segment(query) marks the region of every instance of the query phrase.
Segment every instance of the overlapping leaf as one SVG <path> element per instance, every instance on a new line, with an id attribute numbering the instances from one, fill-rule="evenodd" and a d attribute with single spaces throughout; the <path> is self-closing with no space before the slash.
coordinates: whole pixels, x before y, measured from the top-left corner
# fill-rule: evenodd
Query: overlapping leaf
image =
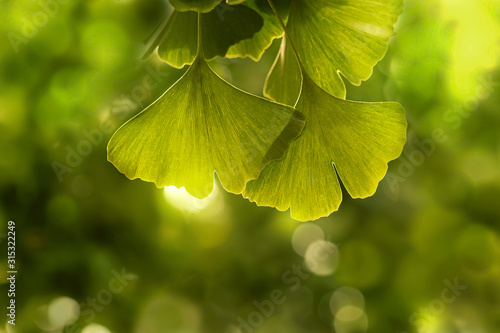
<path id="1" fill-rule="evenodd" d="M 209 13 L 175 12 L 166 26 L 159 48 L 160 57 L 177 68 L 195 62 L 179 81 L 151 106 L 119 129 L 110 142 L 108 149 L 109 160 L 131 179 L 138 178 L 154 182 L 159 186 L 172 185 L 183 186 L 196 197 L 205 197 L 213 189 L 213 172 L 217 172 L 221 184 L 230 192 L 239 193 L 260 205 L 271 206 L 284 210 L 290 208 L 292 217 L 299 220 L 313 220 L 337 210 L 342 200 L 340 180 L 353 198 L 364 198 L 372 195 L 386 172 L 388 162 L 399 156 L 406 140 L 406 122 L 403 108 L 398 103 L 363 103 L 344 100 L 345 88 L 339 72 L 355 85 L 369 77 L 376 62 L 383 57 L 400 9 L 400 0 L 292 0 L 287 30 L 296 48 L 283 44 L 266 82 L 265 95 L 285 104 L 294 105 L 304 114 L 308 122 L 300 137 L 304 122 L 303 115 L 294 109 L 249 95 L 231 86 L 215 75 L 204 60 L 218 56 L 248 56 L 258 60 L 263 52 L 282 31 L 265 0 L 233 0 L 225 4 L 221 4 Z M 196 20 L 202 25 L 201 42 L 196 27 Z M 171 0 L 194 4 L 199 1 Z M 206 53 L 199 52 L 200 44 Z"/>
<path id="2" fill-rule="evenodd" d="M 240 5 L 236 5 L 232 6 L 222 3 L 214 10 L 208 13 L 201 14 L 202 36 L 202 40 L 205 58 L 209 60 L 219 56 L 225 56 L 229 48 L 241 41 L 249 39 L 262 29 L 264 25 L 264 20 L 259 14 L 248 6 Z M 161 59 L 173 67 L 180 68 L 194 61 L 197 51 L 197 46 L 198 36 L 197 27 L 198 13 L 192 11 L 182 12 L 174 11 L 171 15 L 164 29 L 161 33 L 162 37 L 161 41 L 159 42 L 158 53 Z"/>
<path id="3" fill-rule="evenodd" d="M 287 27 L 290 36 L 294 43 L 305 68 L 313 80 L 321 87 L 337 97 L 345 98 L 345 86 L 338 72 L 343 74 L 350 82 L 357 85 L 371 76 L 373 67 L 386 53 L 388 41 L 394 32 L 393 27 L 401 10 L 401 0 L 292 0 Z"/>
<path id="4" fill-rule="evenodd" d="M 283 35 L 283 31 L 276 16 L 274 14 L 266 0 L 248 0 L 242 3 L 261 15 L 264 21 L 263 27 L 251 38 L 243 40 L 236 44 L 230 47 L 227 53 L 226 57 L 249 57 L 257 62 L 268 47 L 272 44 L 273 40 Z M 281 0 L 276 3 L 278 7 L 285 15 L 289 4 L 289 0 Z"/>
<path id="5" fill-rule="evenodd" d="M 257 180 L 249 181 L 243 195 L 259 205 L 275 207 L 280 210 L 290 209 L 292 218 L 303 221 L 312 220 L 325 216 L 338 209 L 342 199 L 342 194 L 337 174 L 352 198 L 364 198 L 374 194 L 378 184 L 387 171 L 387 163 L 400 155 L 406 139 L 406 122 L 403 108 L 397 103 L 364 103 L 347 101 L 333 96 L 322 89 L 308 76 L 302 67 L 303 80 L 299 99 L 296 106 L 306 117 L 307 124 L 299 138 L 290 144 L 289 150 L 283 160 L 270 163 L 262 172 Z M 284 101 L 291 101 L 290 85 L 275 85 L 273 89 L 273 95 Z M 289 69 L 281 78 L 286 83 L 289 79 L 286 73 L 297 73 L 290 69 L 293 65 L 293 60 L 286 57 L 283 61 Z M 282 48 L 282 53 L 286 55 L 291 53 Z"/>
<path id="6" fill-rule="evenodd" d="M 197 30 L 198 14 L 192 11 L 184 12 L 173 11 L 170 16 L 163 32 L 160 33 L 162 39 L 158 47 L 158 54 L 159 58 L 171 66 L 177 68 L 181 68 L 193 62 L 197 53 Z"/>
<path id="7" fill-rule="evenodd" d="M 269 98 L 287 105 L 295 105 L 300 93 L 302 81 L 302 76 L 300 68 L 295 55 L 291 47 L 287 47 L 288 42 L 286 38 L 283 38 L 279 52 L 265 82 L 264 95 Z"/>
<path id="8" fill-rule="evenodd" d="M 247 181 L 257 178 L 264 165 L 273 159 L 282 158 L 290 141 L 299 135 L 304 125 L 304 118 L 294 108 L 272 102 L 246 93 L 237 89 L 225 82 L 212 71 L 203 58 L 197 57 L 193 64 L 182 78 L 161 97 L 145 110 L 122 126 L 114 135 L 108 144 L 108 159 L 123 173 L 130 179 L 140 178 L 147 181 L 152 181 L 159 187 L 170 185 L 184 188 L 195 197 L 202 198 L 210 194 L 213 188 L 213 179 L 215 170 L 223 187 L 232 193 L 241 193 Z"/>
<path id="9" fill-rule="evenodd" d="M 171 3 L 177 11 L 195 11 L 201 13 L 205 13 L 210 11 L 223 0 L 170 0 Z"/>

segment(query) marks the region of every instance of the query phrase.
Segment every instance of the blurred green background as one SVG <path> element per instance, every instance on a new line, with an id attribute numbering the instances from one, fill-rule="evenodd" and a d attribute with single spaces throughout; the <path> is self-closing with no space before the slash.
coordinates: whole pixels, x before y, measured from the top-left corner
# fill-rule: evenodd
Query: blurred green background
<path id="1" fill-rule="evenodd" d="M 106 159 L 106 144 L 115 128 L 160 96 L 183 72 L 164 65 L 154 56 L 142 62 L 146 39 L 171 9 L 166 0 L 4 0 L 0 2 L 0 215 L 1 224 L 0 284 L 2 314 L 0 332 L 154 333 L 158 332 L 209 333 L 326 332 L 349 333 L 371 332 L 468 333 L 500 333 L 500 0 L 407 0 L 386 58 L 377 65 L 371 79 L 358 87 L 348 86 L 348 99 L 371 101 L 399 101 L 406 109 L 409 123 L 408 142 L 401 158 L 391 163 L 389 172 L 375 196 L 365 200 L 351 200 L 347 194 L 339 211 L 316 222 L 302 223 L 291 220 L 288 213 L 258 207 L 239 196 L 231 195 L 219 189 L 202 202 L 175 188 L 158 189 L 150 183 L 126 180 Z M 210 63 L 217 72 L 238 87 L 261 96 L 264 80 L 277 52 L 280 41 L 276 41 L 258 64 L 248 59 L 218 59 Z M 18 273 L 16 326 L 6 325 L 6 223 L 16 221 Z"/>

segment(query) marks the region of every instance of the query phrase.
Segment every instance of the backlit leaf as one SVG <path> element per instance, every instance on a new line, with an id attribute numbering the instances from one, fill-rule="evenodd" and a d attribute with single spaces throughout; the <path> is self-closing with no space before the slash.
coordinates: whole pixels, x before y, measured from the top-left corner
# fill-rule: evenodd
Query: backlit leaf
<path id="1" fill-rule="evenodd" d="M 386 53 L 389 38 L 393 35 L 393 27 L 401 10 L 401 0 L 292 0 L 287 28 L 305 68 L 313 80 L 321 87 L 337 97 L 344 98 L 346 94 L 344 84 L 338 72 L 342 73 L 351 83 L 357 85 L 371 76 L 373 67 Z"/>
<path id="2" fill-rule="evenodd" d="M 397 103 L 367 103 L 347 101 L 333 96 L 318 86 L 303 70 L 303 81 L 301 93 L 296 108 L 302 112 L 308 121 L 301 136 L 291 143 L 284 159 L 270 163 L 262 172 L 257 180 L 249 181 L 243 195 L 261 206 L 271 206 L 283 211 L 290 208 L 292 218 L 303 221 L 318 219 L 337 210 L 342 200 L 342 194 L 338 176 L 352 198 L 365 198 L 374 194 L 379 183 L 387 172 L 388 162 L 398 157 L 401 153 L 406 140 L 406 122 L 403 108 Z"/>
<path id="3" fill-rule="evenodd" d="M 295 105 L 299 96 L 302 82 L 302 77 L 299 65 L 296 57 L 291 47 L 287 47 L 288 42 L 286 38 L 283 38 L 279 52 L 265 82 L 264 95 L 269 98 L 287 105 Z"/>
<path id="4" fill-rule="evenodd" d="M 160 43 L 158 50 L 158 54 L 160 58 L 171 66 L 177 68 L 181 68 L 193 62 L 197 53 L 197 34 L 198 14 L 192 11 L 184 12 L 173 11 L 167 23 L 165 30 L 163 39 Z"/>
<path id="5" fill-rule="evenodd" d="M 159 187 L 171 185 L 184 188 L 195 197 L 204 198 L 212 192 L 215 170 L 223 187 L 232 193 L 241 193 L 247 181 L 257 178 L 264 165 L 274 159 L 282 158 L 290 141 L 299 135 L 304 125 L 304 117 L 293 108 L 266 100 L 246 93 L 228 84 L 215 74 L 204 60 L 198 57 L 181 79 L 153 104 L 122 126 L 114 135 L 108 144 L 108 159 L 123 173 L 130 179 L 138 178 L 153 182 Z"/>
<path id="6" fill-rule="evenodd" d="M 264 20 L 256 11 L 249 7 L 244 5 L 236 5 L 232 6 L 225 4 L 220 4 L 214 11 L 202 15 L 202 36 L 204 53 L 207 59 L 212 59 L 217 56 L 225 56 L 229 48 L 233 45 L 245 40 L 248 40 L 261 31 L 264 25 Z"/>
<path id="7" fill-rule="evenodd" d="M 235 45 L 231 46 L 227 53 L 227 57 L 249 57 L 257 62 L 268 47 L 272 44 L 273 40 L 283 35 L 283 31 L 278 20 L 266 0 L 248 0 L 243 3 L 245 5 L 259 13 L 262 17 L 264 21 L 264 25 L 252 38 L 243 40 Z M 287 3 L 282 0 L 278 3 L 282 9 Z"/>
<path id="8" fill-rule="evenodd" d="M 178 11 L 194 11 L 202 13 L 205 13 L 210 11 L 223 0 L 170 0 L 173 7 Z"/>
<path id="9" fill-rule="evenodd" d="M 217 56 L 225 56 L 229 48 L 233 45 L 239 42 L 250 38 L 263 28 L 264 22 L 263 18 L 255 11 L 247 6 L 241 5 L 230 6 L 226 4 L 222 3 L 212 11 L 208 13 L 201 14 L 202 34 L 202 40 L 205 57 L 209 61 Z M 173 67 L 180 68 L 187 64 L 191 64 L 195 59 L 197 51 L 197 26 L 198 14 L 192 11 L 184 12 L 180 12 L 174 11 L 171 15 L 167 24 L 163 32 L 163 36 L 159 44 L 158 53 L 161 59 Z"/>

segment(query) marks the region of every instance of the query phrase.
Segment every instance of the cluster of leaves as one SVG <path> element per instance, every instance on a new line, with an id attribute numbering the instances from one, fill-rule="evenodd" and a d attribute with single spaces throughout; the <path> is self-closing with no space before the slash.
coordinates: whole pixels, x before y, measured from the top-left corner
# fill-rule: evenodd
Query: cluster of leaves
<path id="1" fill-rule="evenodd" d="M 222 1 L 218 0 L 170 0 L 175 9 L 152 45 L 152 50 L 158 48 L 159 57 L 173 67 L 190 66 L 184 76 L 151 105 L 120 128 L 111 139 L 108 148 L 108 159 L 130 179 L 138 178 L 153 182 L 159 187 L 170 185 L 184 188 L 195 197 L 203 198 L 212 192 L 215 171 L 222 186 L 229 192 L 240 194 L 259 205 L 275 207 L 280 210 L 290 209 L 292 218 L 303 221 L 317 219 L 338 209 L 342 199 L 340 180 L 352 198 L 363 198 L 373 195 L 387 170 L 387 163 L 400 155 L 406 139 L 406 122 L 403 109 L 398 103 L 367 103 L 347 101 L 343 77 L 356 86 L 370 77 L 373 67 L 384 55 L 401 7 L 399 0 L 281 0 L 273 2 L 265 0 Z M 244 92 L 227 83 L 213 72 L 207 61 L 217 57 L 250 57 L 257 61 L 276 38 L 282 38 L 282 45 L 264 88 L 265 99 Z M 286 28 L 281 18 L 286 18 Z"/>

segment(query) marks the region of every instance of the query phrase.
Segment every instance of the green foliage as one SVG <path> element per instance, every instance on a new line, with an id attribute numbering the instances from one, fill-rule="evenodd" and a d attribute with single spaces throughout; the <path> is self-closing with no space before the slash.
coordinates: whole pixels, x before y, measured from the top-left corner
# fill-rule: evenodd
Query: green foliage
<path id="1" fill-rule="evenodd" d="M 263 28 L 264 22 L 261 16 L 251 8 L 241 5 L 230 6 L 225 4 L 220 4 L 217 9 L 200 15 L 201 33 L 201 40 L 205 58 L 209 60 L 219 56 L 224 57 L 230 47 L 244 40 L 248 40 Z M 198 14 L 192 11 L 182 12 L 173 11 L 164 30 L 164 34 L 158 48 L 159 57 L 173 67 L 180 68 L 193 62 L 197 52 L 198 36 L 197 24 L 198 20 Z M 268 33 L 258 39 L 256 43 L 264 41 L 265 45 L 257 49 L 261 54 L 275 36 Z M 232 51 L 246 57 L 245 47 L 241 46 Z"/>
<path id="2" fill-rule="evenodd" d="M 283 35 L 283 31 L 276 16 L 275 16 L 266 0 L 246 0 L 245 5 L 259 13 L 262 16 L 264 23 L 263 27 L 251 38 L 245 39 L 231 46 L 226 55 L 228 57 L 243 57 L 247 56 L 256 61 L 258 61 L 266 50 L 271 44 L 274 39 Z M 281 7 L 285 7 L 283 1 L 279 1 Z"/>
<path id="3" fill-rule="evenodd" d="M 196 11 L 202 13 L 211 11 L 218 4 L 223 0 L 170 0 L 171 3 L 177 11 Z"/>
<path id="4" fill-rule="evenodd" d="M 341 98 L 345 98 L 346 94 L 344 83 L 340 77 L 339 72 L 350 82 L 357 85 L 371 76 L 373 67 L 386 53 L 388 40 L 393 34 L 393 27 L 401 11 L 401 0 L 390 0 L 368 1 L 350 0 L 344 1 L 320 0 L 314 1 L 296 0 L 292 2 L 287 28 L 305 68 L 313 80 L 321 87 L 330 93 Z"/>
<path id="5" fill-rule="evenodd" d="M 212 71 L 204 59 L 197 58 L 186 74 L 159 99 L 148 108 L 121 127 L 110 140 L 108 148 L 108 158 L 118 169 L 131 179 L 138 178 L 154 182 L 159 187 L 173 185 L 186 188 L 189 193 L 198 198 L 204 198 L 212 192 L 214 183 L 213 174 L 215 170 L 221 183 L 226 190 L 238 194 L 242 192 L 247 181 L 257 178 L 263 166 L 271 160 L 283 157 L 289 142 L 298 136 L 304 126 L 303 116 L 293 108 L 250 95 L 226 83 Z"/>
<path id="6" fill-rule="evenodd" d="M 338 209 L 342 198 L 342 193 L 335 170 L 352 198 L 365 198 L 374 194 L 378 184 L 387 171 L 387 163 L 400 155 L 406 139 L 406 123 L 402 107 L 397 103 L 365 103 L 346 101 L 330 95 L 318 86 L 303 71 L 304 77 L 301 94 L 296 106 L 306 117 L 307 125 L 300 137 L 292 143 L 286 157 L 281 161 L 274 162 L 267 166 L 258 179 L 247 184 L 244 196 L 260 205 L 275 207 L 281 211 L 290 208 L 292 218 L 302 221 L 314 220 L 327 215 Z"/>
<path id="7" fill-rule="evenodd" d="M 160 58 L 171 66 L 177 68 L 181 68 L 188 64 L 191 64 L 195 59 L 197 51 L 197 28 L 198 14 L 192 11 L 184 12 L 180 12 L 174 11 L 170 17 L 165 28 L 165 34 L 158 48 L 158 54 Z"/>
<path id="8" fill-rule="evenodd" d="M 283 38 L 281 45 L 280 50 L 277 56 L 265 83 L 264 91 L 264 95 L 269 98 L 290 105 L 295 105 L 298 99 L 301 89 L 302 75 L 296 56 L 291 47 L 287 47 L 287 39 Z"/>
<path id="9" fill-rule="evenodd" d="M 389 164 L 389 171 L 372 198 L 354 201 L 345 192 L 340 211 L 314 222 L 300 223 L 274 209 L 259 207 L 240 196 L 225 192 L 220 185 L 208 199 L 195 200 L 181 190 L 161 189 L 140 180 L 130 181 L 105 159 L 106 144 L 115 128 L 156 100 L 185 73 L 151 57 L 139 63 L 136 56 L 144 51 L 141 43 L 169 11 L 168 1 L 26 1 L 0 0 L 0 156 L 0 225 L 5 226 L 10 219 L 17 222 L 19 234 L 16 252 L 21 266 L 16 284 L 16 333 L 71 332 L 157 333 L 187 331 L 193 333 L 238 332 L 239 318 L 257 320 L 255 301 L 265 307 L 275 289 L 284 290 L 287 301 L 274 307 L 275 312 L 253 331 L 263 333 L 402 332 L 500 332 L 500 204 L 500 120 L 498 109 L 500 102 L 499 1 L 407 0 L 388 54 L 375 68 L 371 78 L 358 87 L 346 82 L 349 99 L 364 101 L 399 100 L 408 112 L 409 129 L 404 155 Z M 277 39 L 256 64 L 250 60 L 215 60 L 208 64 L 236 86 L 258 94 L 280 46 Z M 283 274 L 310 261 L 304 254 L 319 239 L 329 240 L 338 247 L 339 260 L 337 270 L 326 277 L 305 269 L 306 281 L 291 273 L 292 283 L 283 282 Z M 13 32 L 22 37 L 35 17 L 40 18 L 41 3 L 60 3 L 60 11 L 25 41 L 14 47 L 7 37 Z M 109 302 L 106 290 L 115 272 L 123 269 L 136 278 Z M 6 263 L 7 228 L 0 229 L 2 276 L 2 305 L 7 302 Z M 468 288 L 455 295 L 446 287 L 455 280 Z M 52 164 L 61 163 L 66 169 L 60 182 Z M 0 331 L 11 329 L 4 314 L 0 323 Z M 69 320 L 78 309 L 81 317 L 74 325 Z M 154 89 L 144 91 L 144 78 Z M 456 296 L 451 304 L 441 298 L 443 290 L 446 300 Z M 60 298 L 73 301 L 61 307 Z M 277 87 L 268 81 L 267 89 Z"/>
<path id="10" fill-rule="evenodd" d="M 351 1 L 279 1 L 276 8 L 272 2 L 253 0 L 224 3 L 172 0 L 175 9 L 157 40 L 159 57 L 170 65 L 179 68 L 192 63 L 186 75 L 152 105 L 119 129 L 109 143 L 108 152 L 109 160 L 128 177 L 152 181 L 159 187 L 171 185 L 184 188 L 199 199 L 208 196 L 213 188 L 213 171 L 217 174 L 224 188 L 232 193 L 242 193 L 249 180 L 244 196 L 260 205 L 272 206 L 280 210 L 291 209 L 292 217 L 299 220 L 311 220 L 326 216 L 338 209 L 343 196 L 335 170 L 352 198 L 364 198 L 372 195 L 387 171 L 387 163 L 400 155 L 406 139 L 406 123 L 402 107 L 396 103 L 358 103 L 344 100 L 346 92 L 340 73 L 355 85 L 371 76 L 373 66 L 383 57 L 400 9 L 399 1 L 386 0 L 379 2 Z M 206 61 L 218 57 L 249 57 L 257 61 L 274 40 L 284 34 L 281 18 L 289 12 L 287 34 L 291 48 L 285 38 L 265 86 L 264 95 L 290 107 L 266 101 L 242 92 L 226 84 L 212 72 Z M 306 126 L 302 135 L 294 142 L 304 126 L 301 112 L 305 115 Z M 290 145 L 290 149 L 282 162 L 286 150 Z"/>

